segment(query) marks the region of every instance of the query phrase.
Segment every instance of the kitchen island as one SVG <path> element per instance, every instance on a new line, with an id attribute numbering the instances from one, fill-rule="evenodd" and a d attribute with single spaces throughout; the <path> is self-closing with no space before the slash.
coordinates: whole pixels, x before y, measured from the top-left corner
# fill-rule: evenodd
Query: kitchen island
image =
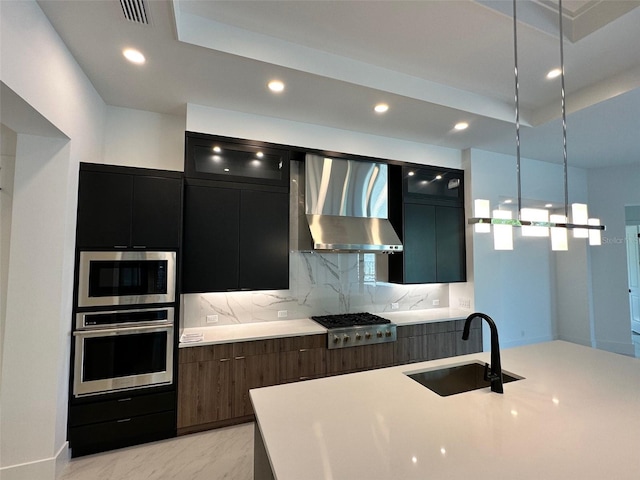
<path id="1" fill-rule="evenodd" d="M 635 479 L 639 477 L 640 421 L 640 360 L 560 341 L 554 341 L 501 351 L 503 372 L 525 378 L 504 385 L 504 395 L 496 394 L 485 388 L 442 398 L 405 374 L 475 361 L 490 362 L 488 352 L 252 390 L 251 397 L 256 417 L 256 479 L 299 480 L 329 479 L 346 480 L 463 479 Z"/>

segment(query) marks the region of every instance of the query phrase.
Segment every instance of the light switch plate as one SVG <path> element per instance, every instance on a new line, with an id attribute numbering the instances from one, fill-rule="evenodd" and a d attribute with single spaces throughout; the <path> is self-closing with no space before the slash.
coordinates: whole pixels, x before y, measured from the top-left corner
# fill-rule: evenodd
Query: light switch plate
<path id="1" fill-rule="evenodd" d="M 213 324 L 218 322 L 218 315 L 212 314 L 214 315 L 206 315 L 206 323 L 209 324 Z"/>
<path id="2" fill-rule="evenodd" d="M 440 304 L 440 300 L 438 299 L 436 299 L 432 301 L 432 305 L 435 306 L 439 306 Z"/>
<path id="3" fill-rule="evenodd" d="M 287 310 L 279 310 L 277 314 L 278 318 L 286 318 L 288 314 Z"/>

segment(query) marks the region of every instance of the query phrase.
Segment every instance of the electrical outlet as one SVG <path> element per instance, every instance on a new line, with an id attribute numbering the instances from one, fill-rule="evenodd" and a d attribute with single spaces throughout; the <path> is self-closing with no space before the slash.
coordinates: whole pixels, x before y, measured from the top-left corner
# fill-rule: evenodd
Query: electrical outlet
<path id="1" fill-rule="evenodd" d="M 391 308 L 392 310 L 396 310 L 399 309 L 399 303 L 395 302 L 393 303 L 391 303 Z"/>
<path id="2" fill-rule="evenodd" d="M 432 302 L 432 306 L 439 306 L 440 304 L 440 300 L 438 299 L 434 299 Z"/>
<path id="3" fill-rule="evenodd" d="M 213 324 L 218 322 L 218 315 L 214 314 L 212 315 L 206 315 L 206 323 L 209 324 Z"/>
<path id="4" fill-rule="evenodd" d="M 470 299 L 466 298 L 459 298 L 459 307 L 462 308 L 467 308 L 467 309 L 471 308 L 470 305 L 471 302 Z"/>
<path id="5" fill-rule="evenodd" d="M 288 315 L 288 311 L 286 310 L 281 310 L 277 312 L 278 319 L 279 318 L 286 318 Z"/>

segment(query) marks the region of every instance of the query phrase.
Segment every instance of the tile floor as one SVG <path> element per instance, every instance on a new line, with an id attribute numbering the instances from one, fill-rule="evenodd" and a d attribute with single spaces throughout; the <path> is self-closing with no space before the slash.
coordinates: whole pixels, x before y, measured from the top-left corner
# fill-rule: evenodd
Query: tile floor
<path id="1" fill-rule="evenodd" d="M 245 424 L 188 435 L 157 442 L 71 459 L 58 480 L 223 480 L 253 480 L 253 447 L 254 423 Z"/>

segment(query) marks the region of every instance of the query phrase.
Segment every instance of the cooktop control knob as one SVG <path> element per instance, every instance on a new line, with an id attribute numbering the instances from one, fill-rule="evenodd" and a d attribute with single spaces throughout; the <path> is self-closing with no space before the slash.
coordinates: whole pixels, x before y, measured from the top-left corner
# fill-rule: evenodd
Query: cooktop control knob
<path id="1" fill-rule="evenodd" d="M 366 332 L 365 334 L 365 338 L 368 339 L 370 339 L 372 335 L 370 332 Z"/>
<path id="2" fill-rule="evenodd" d="M 348 334 L 347 336 L 346 333 L 343 337 L 343 342 L 345 342 L 345 343 L 349 341 L 350 338 Z"/>
<path id="3" fill-rule="evenodd" d="M 382 331 L 377 331 L 377 334 L 376 334 L 378 338 L 382 338 L 383 334 Z"/>
<path id="4" fill-rule="evenodd" d="M 361 340 L 362 337 L 360 333 L 357 333 L 355 337 L 356 340 Z"/>
<path id="5" fill-rule="evenodd" d="M 385 332 L 385 336 L 387 337 L 391 337 L 392 333 L 390 330 L 388 330 Z"/>
<path id="6" fill-rule="evenodd" d="M 334 335 L 333 338 L 333 343 L 337 343 L 336 344 L 340 342 L 340 338 L 336 335 Z"/>

